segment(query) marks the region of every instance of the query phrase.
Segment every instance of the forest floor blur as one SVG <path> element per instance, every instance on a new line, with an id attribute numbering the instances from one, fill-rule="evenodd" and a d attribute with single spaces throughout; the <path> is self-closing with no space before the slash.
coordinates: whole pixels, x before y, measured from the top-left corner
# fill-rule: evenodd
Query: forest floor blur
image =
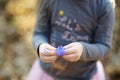
<path id="1" fill-rule="evenodd" d="M 8 25 L 6 18 L 6 13 L 4 12 L 0 12 L 0 80 L 25 80 L 26 77 L 36 57 L 36 55 L 33 49 L 31 41 L 31 34 L 29 34 L 29 31 L 28 33 L 29 35 L 25 34 L 25 36 L 21 36 L 17 31 L 17 29 L 13 26 Z"/>

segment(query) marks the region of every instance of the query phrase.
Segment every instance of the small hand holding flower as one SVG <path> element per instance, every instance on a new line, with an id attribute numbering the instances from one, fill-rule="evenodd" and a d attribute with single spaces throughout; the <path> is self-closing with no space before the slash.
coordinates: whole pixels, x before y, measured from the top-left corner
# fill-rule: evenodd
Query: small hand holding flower
<path id="1" fill-rule="evenodd" d="M 70 62 L 78 62 L 76 61 L 80 60 L 81 54 L 82 56 L 83 48 L 83 47 L 81 43 L 77 42 L 74 42 L 69 44 L 65 46 L 64 46 L 66 54 L 65 52 L 65 55 L 62 56 L 64 59 Z"/>
<path id="2" fill-rule="evenodd" d="M 40 45 L 39 48 L 40 59 L 44 62 L 55 62 L 58 57 L 56 53 L 56 48 L 52 46 L 47 43 L 44 43 Z"/>
<path id="3" fill-rule="evenodd" d="M 63 47 L 62 46 L 58 46 L 57 50 L 55 47 L 54 47 L 50 45 L 45 43 L 46 44 L 42 44 L 39 48 L 40 57 L 43 62 L 55 62 L 58 57 L 62 57 L 66 60 L 70 62 L 78 62 L 76 61 L 80 60 L 81 54 L 82 56 L 83 48 L 83 47 L 81 43 L 77 42 L 72 42 L 74 43 L 71 43 Z"/>

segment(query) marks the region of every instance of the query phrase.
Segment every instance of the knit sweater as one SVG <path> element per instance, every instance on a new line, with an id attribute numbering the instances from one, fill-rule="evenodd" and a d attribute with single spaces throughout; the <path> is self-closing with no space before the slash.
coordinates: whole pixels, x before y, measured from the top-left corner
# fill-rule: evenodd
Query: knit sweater
<path id="1" fill-rule="evenodd" d="M 82 56 L 78 62 L 70 62 L 66 61 L 60 57 L 56 62 L 57 63 L 48 63 L 42 62 L 40 59 L 40 63 L 43 69 L 49 74 L 61 80 L 90 80 L 90 78 L 94 75 L 97 70 L 96 65 L 96 61 L 104 58 L 109 52 L 111 47 L 113 31 L 114 21 L 114 9 L 112 3 L 108 0 L 52 0 L 46 0 L 45 4 L 43 4 L 44 0 L 40 0 L 40 7 L 37 9 L 41 9 L 40 13 L 38 13 L 36 24 L 34 31 L 33 40 L 33 45 L 37 52 L 38 52 L 38 47 L 43 43 L 48 43 L 56 47 L 61 45 L 64 46 L 70 43 L 74 42 L 78 42 L 82 44 L 83 48 Z M 63 67 L 63 70 L 56 69 L 54 66 L 55 64 L 60 66 Z"/>

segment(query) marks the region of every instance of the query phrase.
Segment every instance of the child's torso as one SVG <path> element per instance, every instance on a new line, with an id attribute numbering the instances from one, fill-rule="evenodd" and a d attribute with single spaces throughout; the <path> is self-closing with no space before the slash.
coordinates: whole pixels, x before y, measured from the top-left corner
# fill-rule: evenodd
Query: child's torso
<path id="1" fill-rule="evenodd" d="M 51 30 L 50 43 L 54 46 L 56 47 L 61 45 L 63 46 L 68 44 L 72 42 L 79 42 L 83 41 L 89 43 L 91 43 L 93 40 L 94 35 L 94 31 L 96 27 L 96 7 L 95 9 L 96 4 L 96 0 L 54 0 L 52 5 L 51 6 L 51 17 Z M 41 62 L 43 68 L 50 74 L 56 77 L 72 77 L 70 78 L 76 77 L 76 80 L 81 78 L 81 79 L 85 77 L 89 77 L 95 73 L 96 69 L 96 61 L 84 62 L 86 61 L 79 61 L 75 63 L 71 63 L 66 61 L 61 58 L 54 63 L 52 64 L 47 63 L 43 63 Z M 58 66 L 58 70 L 57 68 Z"/>

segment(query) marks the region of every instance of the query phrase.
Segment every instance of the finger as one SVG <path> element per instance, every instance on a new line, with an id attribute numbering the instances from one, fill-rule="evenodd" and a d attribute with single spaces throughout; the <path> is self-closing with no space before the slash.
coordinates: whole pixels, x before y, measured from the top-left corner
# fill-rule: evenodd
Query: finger
<path id="1" fill-rule="evenodd" d="M 55 50 L 56 48 L 47 43 L 43 43 L 42 45 L 41 43 L 40 49 L 47 48 L 45 49 L 51 50 Z"/>
<path id="2" fill-rule="evenodd" d="M 48 50 L 45 48 L 44 48 L 40 50 L 40 53 L 46 55 L 55 55 L 56 54 L 56 50 Z"/>
<path id="3" fill-rule="evenodd" d="M 48 45 L 44 47 L 47 49 L 50 50 L 56 50 L 56 48 L 50 45 Z"/>
<path id="4" fill-rule="evenodd" d="M 55 51 L 51 50 L 44 49 L 43 55 L 48 56 L 55 56 L 53 55 L 57 56 L 56 51 L 54 50 Z"/>
<path id="5" fill-rule="evenodd" d="M 71 54 L 69 55 L 64 55 L 63 58 L 68 61 L 73 62 L 75 62 L 79 60 L 79 57 L 75 54 Z"/>
<path id="6" fill-rule="evenodd" d="M 65 55 L 67 55 L 72 54 L 76 52 L 77 51 L 73 48 L 69 48 L 64 51 L 66 52 Z"/>
<path id="7" fill-rule="evenodd" d="M 45 56 L 41 58 L 43 62 L 54 62 L 57 58 L 57 56 Z"/>
<path id="8" fill-rule="evenodd" d="M 66 49 L 68 49 L 72 47 L 72 46 L 73 45 L 69 44 L 63 47 Z"/>
<path id="9" fill-rule="evenodd" d="M 64 55 L 63 58 L 65 59 L 69 59 L 67 60 L 74 58 L 75 58 L 76 54 L 71 54 L 69 55 Z"/>

